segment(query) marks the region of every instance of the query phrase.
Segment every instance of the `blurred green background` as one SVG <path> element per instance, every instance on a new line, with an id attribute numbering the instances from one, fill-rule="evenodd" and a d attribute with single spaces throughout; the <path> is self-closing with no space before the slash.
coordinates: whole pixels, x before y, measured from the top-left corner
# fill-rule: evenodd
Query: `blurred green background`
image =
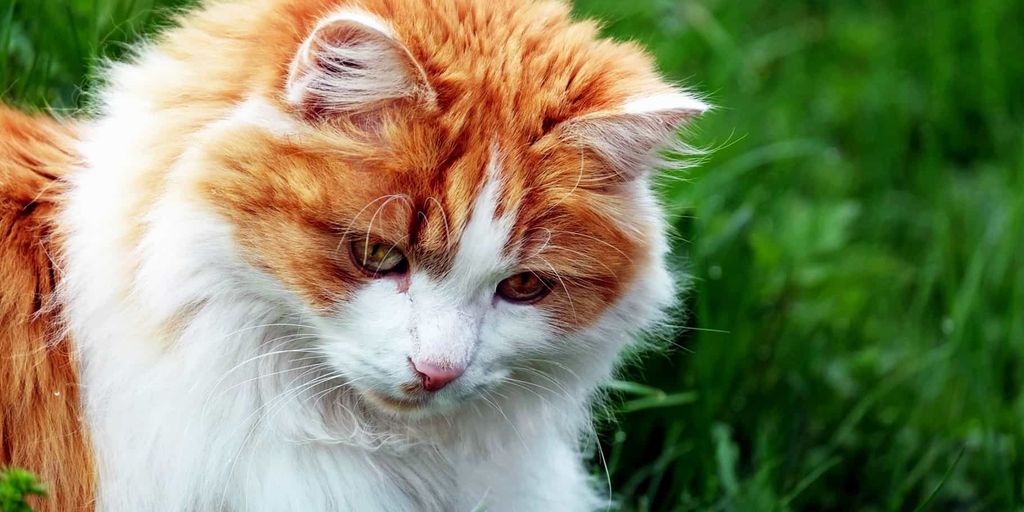
<path id="1" fill-rule="evenodd" d="M 745 0 L 577 0 L 577 13 L 604 19 L 608 36 L 640 41 L 654 51 L 665 73 L 704 92 L 719 108 L 693 125 L 687 139 L 712 151 L 701 167 L 665 179 L 661 188 L 675 227 L 679 266 L 694 276 L 688 319 L 668 354 L 650 356 L 616 385 L 615 418 L 599 425 L 608 475 L 624 510 L 1024 510 L 1024 123 L 1024 2 L 1017 0 L 851 1 Z M 0 0 L 0 87 L 5 101 L 31 108 L 72 109 L 84 103 L 98 56 L 120 56 L 138 35 L 154 30 L 180 0 Z M 605 480 L 603 465 L 595 461 L 595 473 Z"/>

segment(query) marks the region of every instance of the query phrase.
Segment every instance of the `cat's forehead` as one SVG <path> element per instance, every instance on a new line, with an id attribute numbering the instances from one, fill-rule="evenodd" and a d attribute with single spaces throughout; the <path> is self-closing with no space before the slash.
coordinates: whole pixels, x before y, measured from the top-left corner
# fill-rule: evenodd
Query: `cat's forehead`
<path id="1" fill-rule="evenodd" d="M 586 195 L 581 191 L 575 195 L 568 178 L 541 178 L 544 163 L 523 153 L 530 152 L 517 143 L 502 144 L 499 137 L 476 140 L 467 137 L 457 147 L 444 149 L 422 147 L 422 141 L 409 141 L 406 133 L 401 134 L 370 161 L 332 162 L 348 192 L 334 195 L 334 204 L 326 215 L 336 215 L 346 223 L 344 236 L 377 238 L 396 244 L 415 258 L 420 267 L 437 277 L 448 274 L 461 256 L 472 252 L 477 267 L 488 268 L 482 273 L 508 271 L 530 259 L 523 251 L 544 235 L 549 218 L 559 217 L 564 222 L 573 216 L 569 209 Z M 567 204 L 558 204 L 552 197 L 561 191 Z M 541 212 L 537 207 L 538 203 L 548 205 Z"/>
<path id="2" fill-rule="evenodd" d="M 588 194 L 571 194 L 586 180 L 600 174 L 591 170 L 600 164 L 550 135 L 564 121 L 619 107 L 637 92 L 629 86 L 658 81 L 646 56 L 635 47 L 599 40 L 593 23 L 572 21 L 568 6 L 561 2 L 440 0 L 435 2 L 367 0 L 358 3 L 330 2 L 306 24 L 322 24 L 335 20 L 350 20 L 394 39 L 412 58 L 432 91 L 432 111 L 405 116 L 400 108 L 384 138 L 388 144 L 387 155 L 375 164 L 379 174 L 402 177 L 367 184 L 378 196 L 403 195 L 412 199 L 388 203 L 396 211 L 409 206 L 410 212 L 395 213 L 402 217 L 414 211 L 417 220 L 409 225 L 409 239 L 425 250 L 439 252 L 466 224 L 489 179 L 498 183 L 494 216 L 514 216 L 517 220 L 515 236 L 527 236 L 536 223 L 543 221 L 535 204 L 558 203 L 543 213 L 557 215 L 575 202 L 565 200 L 570 194 L 577 203 Z"/>
<path id="3" fill-rule="evenodd" d="M 408 50 L 422 68 L 451 124 L 457 131 L 499 128 L 511 135 L 527 138 L 538 137 L 558 123 L 572 117 L 617 106 L 634 94 L 627 86 L 630 80 L 656 78 L 644 76 L 651 67 L 646 55 L 635 47 L 599 39 L 596 27 L 591 21 L 575 22 L 571 19 L 568 6 L 560 2 L 447 0 L 438 2 L 365 2 L 367 11 L 378 18 Z"/>
<path id="4" fill-rule="evenodd" d="M 250 103 L 260 108 L 239 107 L 221 141 L 205 136 L 206 157 L 197 185 L 203 196 L 237 227 L 237 237 L 250 259 L 322 308 L 358 290 L 367 277 L 352 268 L 345 249 L 351 240 L 374 239 L 392 243 L 409 257 L 411 268 L 440 281 L 455 276 L 490 284 L 514 272 L 540 272 L 564 290 L 543 303 L 555 316 L 585 323 L 612 301 L 635 272 L 659 224 L 646 187 L 653 154 L 683 122 L 706 108 L 686 93 L 660 80 L 649 57 L 634 45 L 599 40 L 594 23 L 572 21 L 566 3 L 527 0 L 269 0 L 255 11 L 241 36 L 230 39 L 239 54 L 249 55 Z M 217 4 L 210 10 L 211 34 L 235 30 L 235 19 L 251 15 L 230 3 Z M 191 51 L 196 39 L 180 33 L 166 45 Z M 197 82 L 197 86 L 233 84 L 226 79 Z"/>
<path id="5" fill-rule="evenodd" d="M 445 113 L 447 125 L 456 132 L 497 126 L 508 134 L 526 138 L 537 138 L 562 121 L 589 113 L 617 108 L 633 97 L 662 84 L 649 56 L 634 44 L 601 40 L 596 22 L 572 19 L 570 5 L 558 0 L 358 0 L 285 1 L 294 12 L 293 34 L 309 34 L 339 21 L 355 25 L 391 40 L 424 78 L 432 98 Z M 387 67 L 373 68 L 380 59 L 359 66 L 369 74 L 389 72 Z M 366 90 L 351 88 L 349 98 L 362 95 Z M 359 47 L 357 52 L 382 50 L 368 45 Z M 359 59 L 358 53 L 347 53 L 341 60 Z"/>

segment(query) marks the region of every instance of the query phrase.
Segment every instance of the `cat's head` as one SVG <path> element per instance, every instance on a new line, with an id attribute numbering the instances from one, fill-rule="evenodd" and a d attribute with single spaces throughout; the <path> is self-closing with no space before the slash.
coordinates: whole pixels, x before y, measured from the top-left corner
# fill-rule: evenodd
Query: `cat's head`
<path id="1" fill-rule="evenodd" d="M 700 101 L 660 79 L 649 57 L 634 45 L 598 40 L 593 24 L 571 22 L 566 6 L 548 1 L 363 1 L 358 8 L 342 2 L 296 2 L 280 16 L 295 34 L 286 54 L 267 52 L 274 71 L 257 90 L 242 98 L 232 116 L 208 130 L 195 182 L 205 199 L 230 224 L 240 255 L 315 328 L 317 340 L 309 344 L 373 406 L 401 415 L 443 410 L 503 387 L 585 393 L 610 371 L 617 355 L 636 333 L 653 325 L 673 296 L 673 281 L 665 267 L 662 213 L 647 186 L 660 149 L 673 143 L 678 127 L 707 108 Z"/>

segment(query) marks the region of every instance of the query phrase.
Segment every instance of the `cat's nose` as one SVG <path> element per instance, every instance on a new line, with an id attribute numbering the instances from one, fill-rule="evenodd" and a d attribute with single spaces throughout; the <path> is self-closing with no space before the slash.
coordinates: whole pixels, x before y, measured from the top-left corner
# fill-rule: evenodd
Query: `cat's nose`
<path id="1" fill-rule="evenodd" d="M 427 391 L 435 392 L 440 390 L 459 377 L 464 373 L 465 368 L 459 367 L 448 367 L 425 361 L 416 362 L 412 361 L 413 368 L 420 377 L 422 386 Z"/>

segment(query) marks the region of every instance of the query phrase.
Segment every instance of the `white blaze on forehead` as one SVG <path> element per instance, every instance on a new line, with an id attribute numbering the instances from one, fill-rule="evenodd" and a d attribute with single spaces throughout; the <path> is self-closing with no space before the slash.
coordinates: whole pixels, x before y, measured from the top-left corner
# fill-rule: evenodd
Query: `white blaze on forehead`
<path id="1" fill-rule="evenodd" d="M 494 149 L 487 170 L 484 184 L 477 196 L 467 224 L 462 233 L 449 276 L 449 280 L 459 280 L 467 292 L 480 285 L 488 283 L 508 270 L 512 263 L 506 259 L 505 250 L 514 219 L 512 212 L 506 212 L 500 218 L 496 218 L 497 208 L 501 197 L 502 185 L 498 152 Z"/>
<path id="2" fill-rule="evenodd" d="M 439 283 L 424 274 L 413 275 L 408 295 L 412 306 L 414 347 L 411 356 L 415 362 L 427 361 L 446 366 L 465 367 L 472 358 L 479 341 L 481 321 L 491 304 L 496 284 L 513 266 L 504 253 L 513 222 L 513 216 L 509 213 L 496 218 L 502 188 L 499 159 L 496 150 L 492 150 L 492 156 L 487 169 L 484 183 L 474 201 L 468 222 L 462 233 L 451 269 Z"/>

